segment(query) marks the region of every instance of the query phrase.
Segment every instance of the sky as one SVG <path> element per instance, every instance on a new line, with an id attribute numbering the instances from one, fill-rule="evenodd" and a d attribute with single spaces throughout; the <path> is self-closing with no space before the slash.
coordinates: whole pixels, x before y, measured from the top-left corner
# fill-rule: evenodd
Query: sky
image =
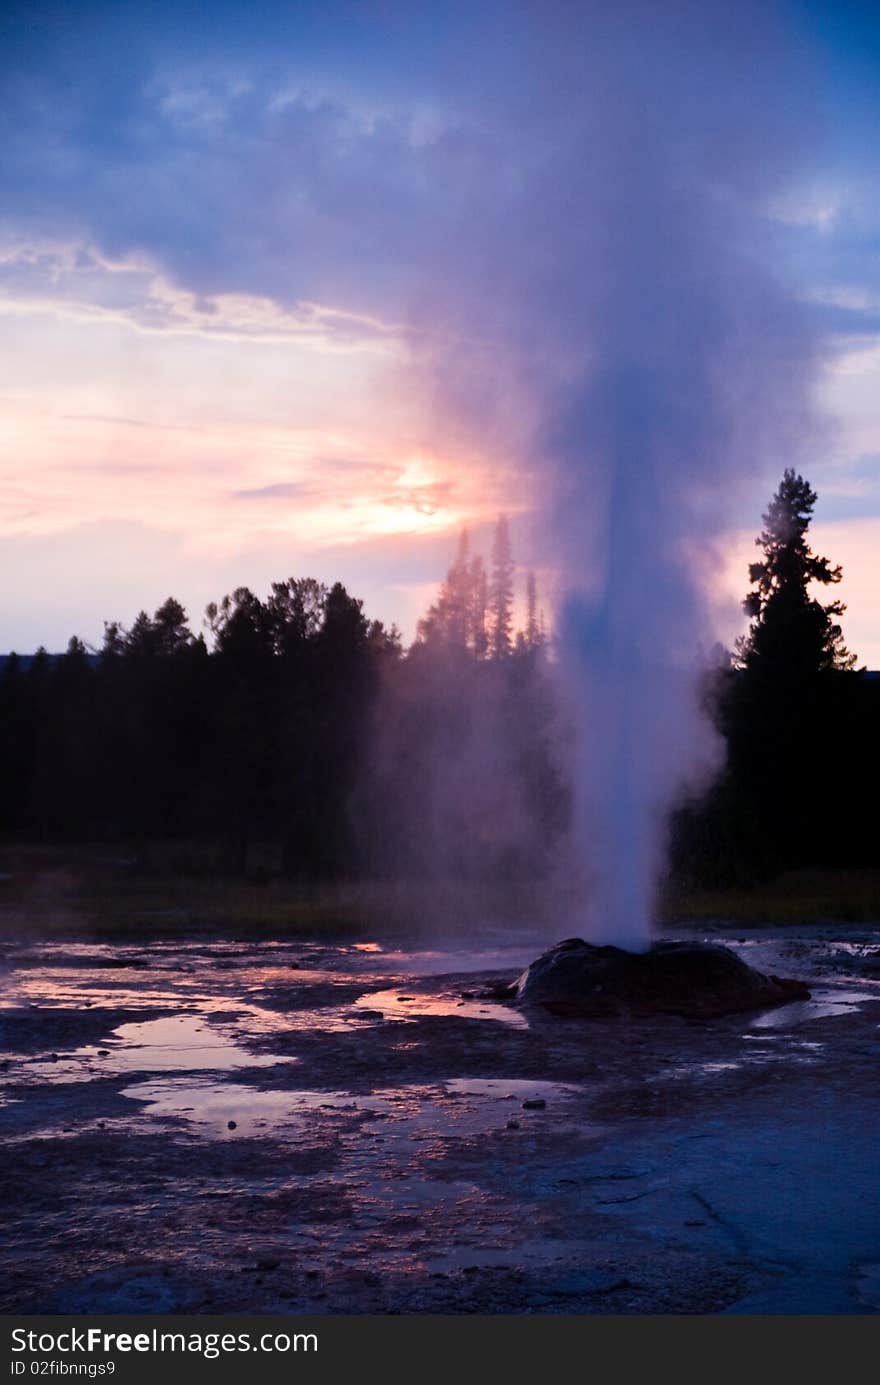
<path id="1" fill-rule="evenodd" d="M 741 32 L 758 11 L 745 0 L 731 26 L 712 5 L 631 3 L 612 32 L 594 5 L 373 0 L 275 4 L 82 3 L 4 6 L 0 38 L 0 649 L 62 648 L 72 632 L 98 644 L 104 620 L 130 620 L 174 593 L 198 629 L 204 604 L 243 583 L 260 592 L 287 574 L 343 580 L 369 611 L 412 635 L 466 524 L 484 546 L 495 515 L 507 512 L 521 564 L 536 567 L 552 600 L 554 544 L 546 527 L 534 399 L 581 369 L 576 323 L 522 356 L 537 310 L 562 317 L 591 179 L 613 180 L 614 160 L 587 160 L 576 197 L 558 195 L 578 161 L 567 132 L 587 130 L 613 150 L 612 117 L 580 119 L 609 101 L 591 45 L 627 68 L 631 103 L 642 63 L 655 63 L 644 89 L 667 95 L 682 111 L 663 130 L 686 151 L 718 88 L 700 70 L 729 71 L 734 129 L 739 65 L 755 63 Z M 758 116 L 741 148 L 726 139 L 717 201 L 733 224 L 746 200 L 768 264 L 798 310 L 809 345 L 811 409 L 790 452 L 758 456 L 729 492 L 713 541 L 717 560 L 706 579 L 719 635 L 729 640 L 743 624 L 739 606 L 761 514 L 785 466 L 794 459 L 818 490 L 813 546 L 844 566 L 845 635 L 862 662 L 880 668 L 880 13 L 874 5 L 799 2 L 772 9 L 775 34 L 758 49 L 762 99 L 775 125 L 760 174 L 726 167 L 763 149 Z M 530 216 L 508 236 L 502 209 L 545 189 L 555 221 Z M 507 360 L 516 337 L 519 397 L 499 389 L 496 359 Z M 674 15 L 669 34 L 699 37 L 673 58 L 659 15 Z M 536 67 L 559 77 L 560 92 L 545 96 Z M 517 275 L 541 288 L 526 299 L 509 288 Z M 584 234 L 585 261 L 602 242 Z M 618 110 L 613 139 L 631 126 Z"/>

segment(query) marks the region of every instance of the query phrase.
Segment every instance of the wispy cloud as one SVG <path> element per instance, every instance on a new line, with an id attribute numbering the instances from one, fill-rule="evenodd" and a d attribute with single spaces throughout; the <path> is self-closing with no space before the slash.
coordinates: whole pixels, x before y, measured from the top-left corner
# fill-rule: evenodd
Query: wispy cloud
<path id="1" fill-rule="evenodd" d="M 313 492 L 313 488 L 304 483 L 286 482 L 282 483 L 276 483 L 254 488 L 237 490 L 232 492 L 233 498 L 250 500 L 255 499 L 281 499 L 300 498 L 305 495 Z"/>
<path id="2" fill-rule="evenodd" d="M 239 293 L 198 293 L 176 286 L 154 266 L 137 257 L 114 261 L 92 249 L 76 244 L 29 243 L 7 243 L 0 251 L 0 311 L 25 316 L 52 314 L 76 321 L 121 324 L 139 332 L 196 336 L 240 343 L 295 343 L 326 351 L 370 350 L 399 356 L 405 337 L 413 332 L 402 323 L 386 322 L 377 317 L 307 301 L 287 306 L 270 297 Z"/>

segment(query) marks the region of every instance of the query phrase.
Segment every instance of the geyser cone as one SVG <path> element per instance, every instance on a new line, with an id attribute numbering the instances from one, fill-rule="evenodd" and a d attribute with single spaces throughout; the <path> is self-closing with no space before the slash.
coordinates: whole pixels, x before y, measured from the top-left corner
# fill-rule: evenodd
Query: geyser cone
<path id="1" fill-rule="evenodd" d="M 547 950 L 528 967 L 515 984 L 516 1002 L 539 1006 L 554 1014 L 594 1017 L 621 1014 L 671 1014 L 694 1018 L 710 1018 L 780 1005 L 810 996 L 804 982 L 765 974 L 749 966 L 732 950 L 719 945 L 694 942 L 662 942 L 639 954 L 613 946 L 596 946 L 579 939 L 569 939 Z"/>

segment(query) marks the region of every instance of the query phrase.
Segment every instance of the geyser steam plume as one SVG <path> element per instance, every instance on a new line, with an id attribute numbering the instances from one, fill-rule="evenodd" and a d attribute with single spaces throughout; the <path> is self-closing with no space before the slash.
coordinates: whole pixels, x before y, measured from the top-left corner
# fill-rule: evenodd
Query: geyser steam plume
<path id="1" fill-rule="evenodd" d="M 802 314 L 777 277 L 775 212 L 816 132 L 810 114 L 811 77 L 774 8 L 765 2 L 647 4 L 523 6 L 501 32 L 489 24 L 479 41 L 494 48 L 496 67 L 473 94 L 473 119 L 485 135 L 471 141 L 466 224 L 444 228 L 437 296 L 422 305 L 426 321 L 446 320 L 455 347 L 430 351 L 431 379 L 445 410 L 481 441 L 513 455 L 534 489 L 536 556 L 559 573 L 559 666 L 577 733 L 573 861 L 584 885 L 576 925 L 588 937 L 637 949 L 647 946 L 654 891 L 662 864 L 665 822 L 678 794 L 717 768 L 719 749 L 697 706 L 697 650 L 712 643 L 704 612 L 704 574 L 741 483 L 798 458 L 806 435 L 813 352 Z"/>

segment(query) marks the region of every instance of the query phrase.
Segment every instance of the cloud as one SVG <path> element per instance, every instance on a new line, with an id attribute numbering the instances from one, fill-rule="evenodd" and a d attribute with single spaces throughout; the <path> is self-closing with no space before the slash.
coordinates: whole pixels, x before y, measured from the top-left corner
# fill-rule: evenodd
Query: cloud
<path id="1" fill-rule="evenodd" d="M 7 221 L 34 242 L 65 232 L 74 245 L 91 247 L 98 260 L 159 266 L 169 282 L 196 298 L 226 295 L 279 304 L 336 304 L 381 335 L 382 325 L 369 323 L 377 309 L 404 302 L 399 279 L 418 259 L 419 244 L 439 230 L 451 174 L 473 150 L 458 151 L 442 134 L 429 140 L 411 112 L 380 115 L 333 97 L 312 93 L 288 71 L 256 85 L 246 69 L 239 82 L 218 80 L 210 71 L 218 55 L 207 54 L 199 71 L 181 79 L 162 58 L 136 64 L 129 91 L 115 93 L 111 112 L 99 67 L 69 88 L 58 79 L 66 61 L 55 55 L 26 74 L 8 74 L 3 94 L 8 118 L 1 190 Z M 160 317 L 171 309 L 209 326 L 196 301 L 170 304 L 160 295 L 154 306 Z M 342 331 L 354 324 L 310 322 L 307 305 L 305 323 L 293 328 Z M 95 271 L 88 263 L 71 267 L 82 278 Z"/>
<path id="2" fill-rule="evenodd" d="M 454 498 L 456 487 L 453 481 L 448 479 L 423 486 L 402 485 L 397 491 L 381 496 L 381 503 L 392 508 L 414 509 L 418 514 L 433 515 L 440 509 L 448 505 Z"/>
<path id="3" fill-rule="evenodd" d="M 819 497 L 816 509 L 817 517 L 824 524 L 845 520 L 866 519 L 880 519 L 880 452 L 839 461 L 836 465 L 825 466 L 815 474 L 815 487 Z"/>
<path id="4" fill-rule="evenodd" d="M 9 237 L 0 251 L 0 310 L 21 316 L 53 314 L 79 322 L 122 324 L 142 333 L 187 335 L 243 343 L 292 343 L 326 351 L 369 350 L 398 355 L 407 330 L 402 324 L 386 323 L 381 319 L 307 301 L 285 307 L 269 297 L 240 293 L 199 293 L 176 286 L 142 255 L 116 261 L 76 243 L 30 242 Z"/>
<path id="5" fill-rule="evenodd" d="M 863 337 L 875 338 L 880 337 L 880 306 L 855 306 L 845 303 L 826 302 L 817 304 L 813 310 L 813 317 L 817 327 L 827 335 L 837 339 L 843 349 L 851 349 L 853 344 L 864 345 Z"/>
<path id="6" fill-rule="evenodd" d="M 238 490 L 232 492 L 234 499 L 280 499 L 298 498 L 314 492 L 314 488 L 304 483 L 286 482 L 288 483 L 275 483 L 260 487 Z"/>

